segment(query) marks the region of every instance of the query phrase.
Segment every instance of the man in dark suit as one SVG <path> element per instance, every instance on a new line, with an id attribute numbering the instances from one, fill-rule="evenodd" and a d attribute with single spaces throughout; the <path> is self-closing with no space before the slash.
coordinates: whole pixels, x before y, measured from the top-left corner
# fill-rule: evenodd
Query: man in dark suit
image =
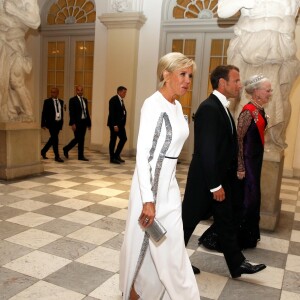
<path id="1" fill-rule="evenodd" d="M 125 97 L 128 89 L 123 86 L 119 86 L 117 89 L 117 94 L 110 99 L 109 104 L 109 113 L 108 118 L 107 125 L 110 129 L 110 139 L 109 148 L 110 158 L 110 162 L 116 164 L 124 163 L 125 162 L 120 156 L 123 148 L 127 140 L 127 137 L 125 128 L 126 120 L 126 116 L 127 112 L 123 101 Z M 117 137 L 119 138 L 119 141 L 116 149 L 115 149 Z"/>
<path id="2" fill-rule="evenodd" d="M 71 140 L 68 145 L 63 148 L 65 158 L 70 158 L 68 153 L 78 142 L 78 160 L 89 161 L 84 155 L 84 141 L 87 127 L 89 130 L 91 127 L 91 121 L 88 108 L 88 104 L 87 99 L 83 97 L 83 86 L 76 86 L 76 95 L 69 100 L 69 112 L 70 118 L 69 125 L 71 126 L 74 133 L 74 139 Z"/>
<path id="3" fill-rule="evenodd" d="M 59 157 L 58 144 L 59 140 L 58 138 L 59 132 L 62 128 L 63 124 L 63 100 L 57 98 L 59 94 L 59 89 L 54 86 L 51 90 L 51 97 L 44 100 L 41 121 L 41 127 L 44 129 L 48 129 L 50 134 L 50 138 L 41 151 L 41 155 L 44 159 L 48 159 L 46 153 L 52 145 L 55 156 L 55 161 L 60 162 L 65 162 Z"/>
<path id="4" fill-rule="evenodd" d="M 237 139 L 234 121 L 227 107 L 229 103 L 227 99 L 239 97 L 241 86 L 239 72 L 237 67 L 230 65 L 216 67 L 211 74 L 210 80 L 214 91 L 206 100 L 201 103 L 195 115 L 194 124 L 194 154 L 190 165 L 182 209 L 185 244 L 187 244 L 195 228 L 200 221 L 208 218 L 212 215 L 223 253 L 232 278 L 236 278 L 246 273 L 250 274 L 258 272 L 265 268 L 264 264 L 252 265 L 246 260 L 239 247 L 237 239 L 237 229 L 234 223 L 234 213 L 241 204 L 239 199 L 235 196 L 235 184 L 237 176 Z M 200 273 L 199 269 L 193 266 L 194 274 Z"/>

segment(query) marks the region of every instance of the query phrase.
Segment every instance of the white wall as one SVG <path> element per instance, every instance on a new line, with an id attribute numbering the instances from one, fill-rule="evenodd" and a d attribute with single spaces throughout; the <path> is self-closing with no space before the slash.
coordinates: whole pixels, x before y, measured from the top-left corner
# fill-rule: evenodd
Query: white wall
<path id="1" fill-rule="evenodd" d="M 143 7 L 143 12 L 147 19 L 146 23 L 142 27 L 140 33 L 139 45 L 137 78 L 136 91 L 136 105 L 134 115 L 134 129 L 133 133 L 135 142 L 137 139 L 139 126 L 140 112 L 141 107 L 145 99 L 155 92 L 157 85 L 156 69 L 159 56 L 160 29 L 161 25 L 161 14 L 162 0 L 145 0 Z"/>
<path id="2" fill-rule="evenodd" d="M 106 80 L 105 76 L 106 72 L 107 42 L 107 32 L 106 27 L 102 24 L 98 18 L 102 14 L 107 12 L 108 8 L 108 0 L 102 1 L 96 1 L 96 14 L 95 33 L 94 56 L 94 63 L 93 86 L 93 92 L 92 119 L 91 142 L 91 148 L 95 149 L 99 149 L 103 142 L 103 132 L 106 127 L 107 111 L 104 110 L 104 102 L 109 100 L 105 98 L 105 88 Z"/>

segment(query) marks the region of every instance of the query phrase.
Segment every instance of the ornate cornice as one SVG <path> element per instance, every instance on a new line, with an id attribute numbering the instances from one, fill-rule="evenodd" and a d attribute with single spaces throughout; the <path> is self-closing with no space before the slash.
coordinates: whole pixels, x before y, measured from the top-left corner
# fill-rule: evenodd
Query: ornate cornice
<path id="1" fill-rule="evenodd" d="M 101 22 L 109 29 L 114 28 L 133 28 L 140 29 L 146 21 L 147 20 L 143 13 L 137 12 L 122 12 L 118 13 L 105 13 L 98 17 Z"/>

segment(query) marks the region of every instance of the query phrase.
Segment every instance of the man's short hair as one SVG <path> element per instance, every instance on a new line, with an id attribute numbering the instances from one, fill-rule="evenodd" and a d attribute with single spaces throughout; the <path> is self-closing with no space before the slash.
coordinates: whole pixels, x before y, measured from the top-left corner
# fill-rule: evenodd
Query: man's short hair
<path id="1" fill-rule="evenodd" d="M 123 86 L 119 86 L 117 89 L 117 92 L 124 91 L 122 90 L 127 90 L 127 88 Z"/>
<path id="2" fill-rule="evenodd" d="M 235 70 L 239 72 L 239 68 L 233 65 L 219 65 L 221 66 L 217 66 L 211 73 L 210 78 L 211 84 L 213 89 L 217 89 L 219 85 L 219 80 L 222 78 L 226 80 L 227 82 L 229 79 L 229 73 L 231 70 Z"/>

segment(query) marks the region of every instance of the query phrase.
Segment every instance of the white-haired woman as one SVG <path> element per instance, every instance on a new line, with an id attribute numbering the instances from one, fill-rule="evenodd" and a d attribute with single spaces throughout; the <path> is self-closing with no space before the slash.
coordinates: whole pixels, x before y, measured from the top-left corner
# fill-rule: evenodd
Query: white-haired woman
<path id="1" fill-rule="evenodd" d="M 176 99 L 186 93 L 190 87 L 193 73 L 196 67 L 194 61 L 179 53 L 174 52 L 167 54 L 161 58 L 158 64 L 157 71 L 159 82 L 159 89 L 153 95 L 146 99 L 141 110 L 140 125 L 137 145 L 136 166 L 132 181 L 124 241 L 121 249 L 120 264 L 120 288 L 123 294 L 123 299 L 128 300 L 142 299 L 147 300 L 159 299 L 168 300 L 195 300 L 200 299 L 198 288 L 184 243 L 181 213 L 181 197 L 179 187 L 175 175 L 178 157 L 189 132 L 188 125 L 183 114 L 181 104 Z M 167 232 L 164 238 L 158 243 L 154 241 L 145 233 L 145 229 L 150 227 L 154 223 L 154 218 L 161 223 Z"/>
<path id="2" fill-rule="evenodd" d="M 260 215 L 261 193 L 260 186 L 261 173 L 264 149 L 264 133 L 268 121 L 263 107 L 268 103 L 272 94 L 271 84 L 270 80 L 262 75 L 254 75 L 244 82 L 244 86 L 246 93 L 251 97 L 250 102 L 243 107 L 238 119 L 237 130 L 239 150 L 238 155 L 238 168 L 237 175 L 239 179 L 244 180 L 243 214 L 242 219 L 241 230 L 239 234 L 239 243 L 242 248 L 251 248 L 256 247 L 257 243 L 260 239 L 260 231 L 259 227 Z"/>

